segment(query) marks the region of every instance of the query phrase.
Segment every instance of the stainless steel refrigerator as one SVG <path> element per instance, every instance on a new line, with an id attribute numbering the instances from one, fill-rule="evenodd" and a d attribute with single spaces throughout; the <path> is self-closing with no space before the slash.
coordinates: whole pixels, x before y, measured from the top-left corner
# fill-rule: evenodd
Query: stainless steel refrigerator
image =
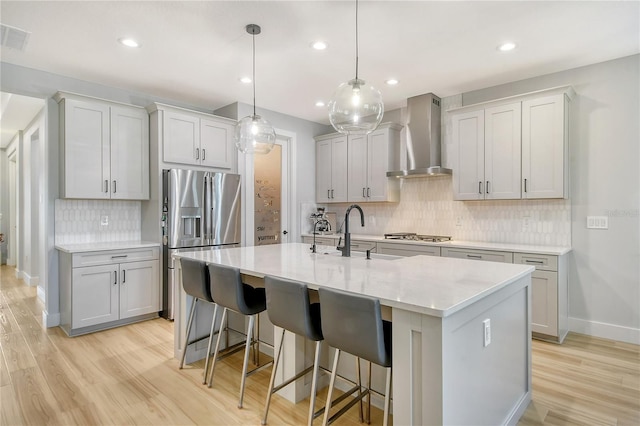
<path id="1" fill-rule="evenodd" d="M 163 275 L 163 307 L 162 316 L 168 319 L 174 319 L 175 304 L 179 281 L 174 266 L 173 253 L 180 251 L 207 250 L 239 245 L 241 241 L 241 213 L 240 209 L 241 197 L 240 176 L 236 174 L 220 173 L 178 169 L 163 170 L 163 203 L 162 220 L 164 268 Z"/>

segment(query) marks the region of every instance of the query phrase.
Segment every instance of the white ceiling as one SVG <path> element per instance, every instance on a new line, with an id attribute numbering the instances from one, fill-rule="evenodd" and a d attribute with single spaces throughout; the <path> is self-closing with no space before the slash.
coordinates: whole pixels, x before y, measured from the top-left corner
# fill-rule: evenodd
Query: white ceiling
<path id="1" fill-rule="evenodd" d="M 183 2 L 153 1 L 58 1 L 42 2 L 1 0 L 0 4 L 1 22 L 31 32 L 25 52 L 1 48 L 2 61 L 173 100 L 212 110 L 237 101 L 252 103 L 251 86 L 239 82 L 239 77 L 251 74 L 251 36 L 245 32 L 245 25 L 253 22 L 262 26 L 262 35 L 256 36 L 257 62 L 257 105 L 261 107 L 318 122 L 328 124 L 326 109 L 314 106 L 317 100 L 328 100 L 338 84 L 354 77 L 354 1 L 205 1 Z M 360 51 L 360 76 L 381 90 L 387 111 L 403 106 L 407 97 L 429 92 L 445 96 L 640 53 L 640 1 L 541 1 L 537 2 L 427 1 L 361 1 L 359 17 Z M 116 41 L 123 36 L 135 36 L 143 45 L 137 49 L 126 48 Z M 517 42 L 518 48 L 510 53 L 498 52 L 496 46 L 506 40 Z M 310 43 L 317 39 L 328 41 L 328 49 L 320 52 L 310 48 Z M 400 85 L 391 88 L 383 83 L 390 77 L 400 79 Z"/>

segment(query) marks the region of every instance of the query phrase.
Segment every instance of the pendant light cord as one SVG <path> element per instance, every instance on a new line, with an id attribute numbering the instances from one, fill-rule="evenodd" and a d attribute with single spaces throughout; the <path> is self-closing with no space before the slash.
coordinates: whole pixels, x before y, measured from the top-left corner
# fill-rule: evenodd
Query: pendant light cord
<path id="1" fill-rule="evenodd" d="M 255 69 L 255 32 L 252 32 L 253 57 L 253 66 L 252 70 L 253 84 L 253 115 L 256 116 L 256 96 Z"/>
<path id="2" fill-rule="evenodd" d="M 356 63 L 355 74 L 355 78 L 357 81 L 358 77 L 358 62 L 359 58 L 358 45 L 358 0 L 356 0 L 355 22 L 355 33 L 356 31 L 355 38 Z"/>

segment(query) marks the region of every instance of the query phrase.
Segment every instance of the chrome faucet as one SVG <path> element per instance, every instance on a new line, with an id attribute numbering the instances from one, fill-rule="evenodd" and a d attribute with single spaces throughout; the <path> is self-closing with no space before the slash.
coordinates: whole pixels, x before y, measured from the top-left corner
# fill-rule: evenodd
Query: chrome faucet
<path id="1" fill-rule="evenodd" d="M 349 215 L 352 209 L 355 208 L 359 211 L 361 218 L 361 226 L 364 227 L 365 223 L 363 210 L 356 204 L 352 204 L 346 211 L 344 225 L 344 246 L 340 247 L 338 245 L 337 249 L 341 251 L 343 257 L 350 257 L 351 245 L 351 239 L 349 229 Z"/>
<path id="2" fill-rule="evenodd" d="M 329 228 L 327 229 L 331 232 L 331 228 L 330 224 L 327 219 L 321 218 L 323 219 L 319 219 L 314 223 L 313 232 L 313 243 L 310 249 L 312 253 L 316 253 L 316 242 L 317 226 L 318 224 L 322 224 Z"/>

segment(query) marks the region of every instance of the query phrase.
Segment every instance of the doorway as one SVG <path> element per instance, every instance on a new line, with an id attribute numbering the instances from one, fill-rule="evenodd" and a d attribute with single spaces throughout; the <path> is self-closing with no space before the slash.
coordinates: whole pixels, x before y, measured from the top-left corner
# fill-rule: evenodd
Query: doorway
<path id="1" fill-rule="evenodd" d="M 243 245 L 262 245 L 286 243 L 293 237 L 290 229 L 295 229 L 294 216 L 295 196 L 292 172 L 295 159 L 293 150 L 295 134 L 286 131 L 276 130 L 276 142 L 272 151 L 266 155 L 245 155 L 244 168 L 241 172 L 244 176 L 243 200 L 245 207 L 243 211 L 244 220 Z"/>

